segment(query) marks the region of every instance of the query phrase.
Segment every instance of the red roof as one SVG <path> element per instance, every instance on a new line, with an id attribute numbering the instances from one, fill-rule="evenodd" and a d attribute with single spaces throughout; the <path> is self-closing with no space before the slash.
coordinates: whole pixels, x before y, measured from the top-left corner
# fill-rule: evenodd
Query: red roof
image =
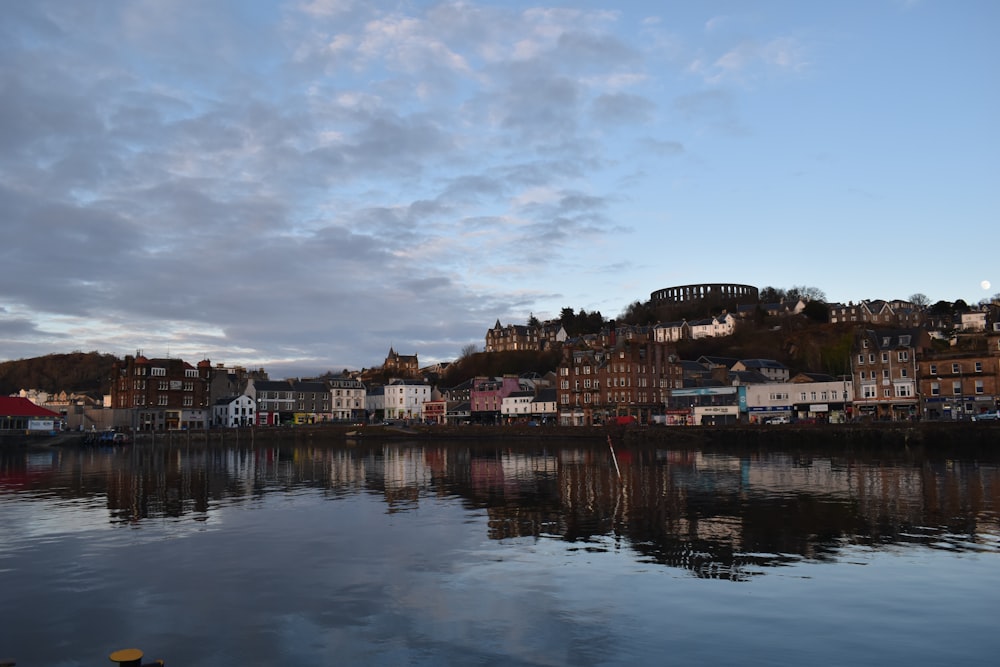
<path id="1" fill-rule="evenodd" d="M 13 417 L 44 417 L 49 418 L 62 416 L 59 413 L 46 409 L 35 404 L 26 398 L 18 397 L 0 397 L 0 416 Z"/>

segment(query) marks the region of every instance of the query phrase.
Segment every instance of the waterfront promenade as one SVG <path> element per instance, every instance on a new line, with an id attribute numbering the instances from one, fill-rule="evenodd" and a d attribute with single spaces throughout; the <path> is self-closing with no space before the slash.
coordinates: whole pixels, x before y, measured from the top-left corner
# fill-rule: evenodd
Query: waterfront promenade
<path id="1" fill-rule="evenodd" d="M 321 425 L 135 433 L 130 444 L 139 446 L 156 444 L 231 445 L 296 443 L 327 444 L 379 441 L 494 441 L 501 440 L 605 441 L 610 437 L 614 445 L 643 446 L 750 446 L 793 447 L 838 445 L 877 448 L 959 446 L 1000 453 L 1000 423 L 940 422 L 893 422 L 877 423 L 702 426 L 593 426 L 589 427 L 508 425 L 498 426 L 377 425 L 365 426 L 325 424 Z M 0 438 L 0 446 L 85 446 L 86 433 L 61 433 L 54 436 L 28 436 L 21 434 L 9 434 Z"/>

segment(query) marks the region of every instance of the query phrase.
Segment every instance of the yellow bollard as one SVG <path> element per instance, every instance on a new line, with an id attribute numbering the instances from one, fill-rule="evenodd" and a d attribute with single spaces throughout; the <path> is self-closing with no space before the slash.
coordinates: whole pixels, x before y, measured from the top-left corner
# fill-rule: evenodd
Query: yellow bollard
<path id="1" fill-rule="evenodd" d="M 130 648 L 128 649 L 122 649 L 111 653 L 109 657 L 111 661 L 117 663 L 121 667 L 164 667 L 164 660 L 156 660 L 150 663 L 142 663 L 143 653 L 140 649 Z M 4 665 L 0 665 L 0 667 L 5 667 Z"/>
<path id="2" fill-rule="evenodd" d="M 119 650 L 111 653 L 109 657 L 112 662 L 118 663 L 120 667 L 140 667 L 143 654 L 141 650 L 133 648 Z"/>

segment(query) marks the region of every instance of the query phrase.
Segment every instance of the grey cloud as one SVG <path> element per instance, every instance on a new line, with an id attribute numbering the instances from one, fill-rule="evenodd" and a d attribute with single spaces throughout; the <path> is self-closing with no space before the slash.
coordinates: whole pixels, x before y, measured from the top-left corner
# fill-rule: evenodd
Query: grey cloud
<path id="1" fill-rule="evenodd" d="M 597 122 L 604 123 L 622 124 L 643 123 L 650 121 L 656 108 L 654 104 L 647 99 L 638 95 L 617 93 L 613 94 L 602 94 L 595 99 L 592 106 L 592 113 Z"/>
<path id="2" fill-rule="evenodd" d="M 605 70 L 612 69 L 614 65 L 634 62 L 638 60 L 637 52 L 619 39 L 607 33 L 599 34 L 591 32 L 573 31 L 566 31 L 560 35 L 556 49 L 552 55 L 561 62 L 569 63 L 575 68 L 586 66 L 592 66 Z"/>
<path id="3" fill-rule="evenodd" d="M 680 142 L 667 140 L 662 140 L 650 137 L 647 137 L 640 140 L 640 144 L 642 148 L 660 156 L 678 155 L 685 151 L 684 145 Z"/>
<path id="4" fill-rule="evenodd" d="M 739 120 L 735 97 L 727 91 L 716 89 L 675 97 L 673 108 L 687 120 L 693 122 L 713 126 L 734 135 L 745 135 L 747 131 Z"/>
<path id="5" fill-rule="evenodd" d="M 7 338 L 16 338 L 37 337 L 40 333 L 36 324 L 29 319 L 22 317 L 11 317 L 6 308 L 0 307 L 0 340 Z"/>

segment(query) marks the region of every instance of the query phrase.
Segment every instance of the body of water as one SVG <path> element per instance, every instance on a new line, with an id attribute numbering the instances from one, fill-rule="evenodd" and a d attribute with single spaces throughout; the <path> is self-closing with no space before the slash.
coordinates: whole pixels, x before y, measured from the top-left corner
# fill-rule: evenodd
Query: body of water
<path id="1" fill-rule="evenodd" d="M 612 452 L 605 443 L 440 443 L 252 447 L 130 446 L 99 449 L 0 449 L 0 658 L 15 659 L 20 667 L 104 664 L 113 650 L 134 646 L 171 666 L 268 665 L 994 665 L 1000 657 L 1000 456 L 985 461 L 949 454 L 848 455 L 819 451 L 717 451 L 649 447 Z"/>

